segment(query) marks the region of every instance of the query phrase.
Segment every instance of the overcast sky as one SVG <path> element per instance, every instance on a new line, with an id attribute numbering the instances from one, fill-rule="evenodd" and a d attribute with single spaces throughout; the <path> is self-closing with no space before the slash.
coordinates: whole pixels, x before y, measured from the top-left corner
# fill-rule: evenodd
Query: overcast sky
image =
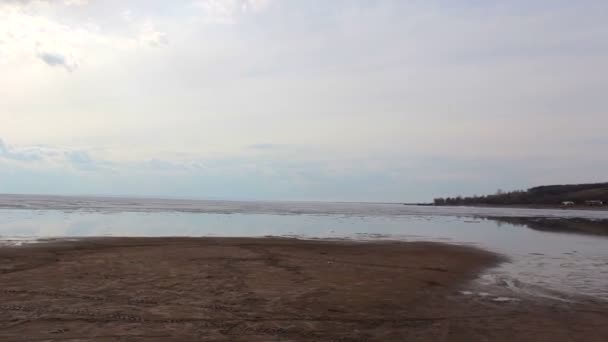
<path id="1" fill-rule="evenodd" d="M 484 193 L 552 183 L 608 181 L 608 1 L 523 1 L 289 0 L 45 0 L 0 0 L 0 192 L 158 196 L 242 199 L 424 201 L 443 195 Z"/>

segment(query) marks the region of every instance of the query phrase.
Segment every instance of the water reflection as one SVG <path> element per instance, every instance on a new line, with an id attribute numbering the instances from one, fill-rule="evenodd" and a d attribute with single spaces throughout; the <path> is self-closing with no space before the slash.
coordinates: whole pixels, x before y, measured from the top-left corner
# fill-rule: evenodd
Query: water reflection
<path id="1" fill-rule="evenodd" d="M 569 218 L 531 217 L 492 217 L 491 219 L 495 220 L 499 223 L 507 223 L 513 225 L 517 225 L 524 226 L 528 228 L 541 231 L 591 235 L 608 236 L 608 220 L 604 219 Z"/>

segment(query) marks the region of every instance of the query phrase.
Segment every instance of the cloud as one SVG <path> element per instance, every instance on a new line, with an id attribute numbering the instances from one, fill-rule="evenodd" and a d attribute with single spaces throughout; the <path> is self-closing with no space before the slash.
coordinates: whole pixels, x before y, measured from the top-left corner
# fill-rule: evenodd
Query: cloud
<path id="1" fill-rule="evenodd" d="M 79 170 L 93 170 L 97 169 L 105 163 L 101 162 L 98 162 L 91 157 L 87 151 L 81 150 L 74 150 L 70 151 L 64 152 L 65 160 L 75 168 Z"/>
<path id="2" fill-rule="evenodd" d="M 43 159 L 38 153 L 25 151 L 17 151 L 12 148 L 6 144 L 4 142 L 1 138 L 0 140 L 0 158 L 16 161 L 35 161 Z"/>
<path id="3" fill-rule="evenodd" d="M 434 196 L 493 192 L 497 188 L 514 189 L 549 183 L 597 181 L 602 179 L 608 169 L 608 162 L 596 159 L 552 159 L 518 158 L 507 160 L 503 158 L 415 157 L 401 159 L 397 156 L 361 156 L 347 160 L 318 155 L 315 159 L 307 160 L 300 153 L 288 158 L 267 153 L 227 157 L 161 156 L 145 159 L 124 160 L 96 158 L 89 148 L 78 148 L 39 146 L 27 146 L 13 147 L 0 141 L 0 189 L 10 187 L 11 192 L 35 192 L 39 189 L 32 184 L 42 184 L 40 180 L 55 179 L 58 184 L 45 182 L 49 193 L 74 193 L 123 194 L 161 196 L 178 196 L 273 199 L 411 201 L 429 200 Z M 267 144 L 254 144 L 251 148 L 287 150 L 290 146 Z M 72 190 L 65 190 L 63 181 L 74 185 Z M 159 176 L 169 181 L 158 182 Z"/>
<path id="4" fill-rule="evenodd" d="M 148 22 L 143 25 L 139 35 L 139 41 L 145 45 L 151 46 L 153 47 L 157 47 L 168 44 L 168 39 L 166 33 L 156 30 L 153 24 Z"/>
<path id="5" fill-rule="evenodd" d="M 264 150 L 275 149 L 279 147 L 280 147 L 280 145 L 268 143 L 257 143 L 259 144 L 255 144 L 249 145 L 249 148 L 259 150 Z"/>
<path id="6" fill-rule="evenodd" d="M 90 3 L 86 7 L 84 1 L 14 1 L 4 2 L 0 0 L 0 67 L 8 65 L 8 70 L 2 70 L 3 78 L 7 79 L 10 70 L 14 70 L 14 74 L 23 77 L 23 73 L 19 68 L 32 70 L 32 64 L 42 62 L 47 66 L 54 68 L 62 68 L 70 72 L 83 67 L 102 67 L 124 57 L 144 52 L 139 48 L 143 45 L 155 47 L 168 44 L 167 35 L 152 25 L 150 18 L 138 20 L 134 18 L 130 21 L 117 25 L 115 12 L 110 15 L 103 10 L 107 7 L 100 2 Z M 68 7 L 78 6 L 84 7 L 76 11 Z"/>
<path id="7" fill-rule="evenodd" d="M 154 158 L 147 161 L 142 162 L 138 162 L 127 165 L 121 165 L 124 167 L 129 167 L 135 169 L 149 171 L 160 171 L 167 172 L 165 171 L 180 172 L 202 170 L 206 168 L 201 162 L 196 160 L 178 161 L 165 160 Z"/>
<path id="8" fill-rule="evenodd" d="M 38 54 L 38 58 L 48 65 L 52 67 L 64 67 L 67 71 L 72 72 L 77 68 L 77 64 L 73 60 L 69 60 L 66 56 L 58 53 L 43 52 Z"/>
<path id="9" fill-rule="evenodd" d="M 249 0 L 243 2 L 242 6 L 244 6 L 244 10 L 249 10 L 255 12 L 256 12 L 264 10 L 271 5 L 271 0 Z"/>
<path id="10" fill-rule="evenodd" d="M 128 23 L 132 23 L 134 19 L 133 12 L 129 9 L 125 9 L 120 13 L 120 17 L 126 22 Z"/>
<path id="11" fill-rule="evenodd" d="M 199 0 L 193 4 L 204 12 L 204 19 L 209 22 L 227 24 L 234 24 L 239 16 L 248 13 L 257 13 L 263 11 L 271 5 L 272 0 Z"/>
<path id="12" fill-rule="evenodd" d="M 89 2 L 89 0 L 64 0 L 64 4 L 67 6 L 83 6 L 88 4 Z"/>
<path id="13" fill-rule="evenodd" d="M 60 169 L 71 168 L 81 170 L 92 170 L 104 167 L 106 168 L 114 164 L 101 160 L 97 160 L 92 157 L 87 150 L 79 149 L 62 148 L 49 146 L 24 146 L 14 147 L 7 144 L 0 138 L 0 160 L 25 168 L 40 169 Z"/>
<path id="14" fill-rule="evenodd" d="M 27 5 L 31 4 L 38 5 L 44 5 L 57 4 L 61 2 L 57 0 L 3 0 L 4 3 L 11 4 Z M 63 4 L 66 6 L 83 6 L 89 4 L 89 0 L 62 0 Z"/>
<path id="15" fill-rule="evenodd" d="M 80 150 L 76 151 L 70 151 L 65 153 L 66 158 L 71 162 L 77 164 L 89 164 L 93 163 L 93 161 L 89 154 L 85 151 L 81 151 Z"/>

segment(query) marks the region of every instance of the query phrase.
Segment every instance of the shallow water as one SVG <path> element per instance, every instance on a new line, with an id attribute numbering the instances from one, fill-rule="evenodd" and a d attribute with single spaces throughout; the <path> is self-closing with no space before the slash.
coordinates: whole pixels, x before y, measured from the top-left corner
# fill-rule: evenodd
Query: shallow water
<path id="1" fill-rule="evenodd" d="M 478 246 L 507 256 L 510 261 L 485 273 L 480 279 L 481 285 L 537 295 L 566 299 L 582 295 L 608 301 L 608 238 L 601 236 L 544 232 L 489 219 L 482 216 L 523 217 L 581 217 L 593 219 L 607 219 L 608 211 L 581 211 L 447 207 L 421 207 L 390 204 L 285 202 L 249 202 L 118 199 L 10 196 L 0 196 L 0 236 L 7 244 L 16 244 L 46 237 L 136 236 L 291 236 L 302 238 L 344 238 L 361 240 L 394 239 L 409 241 L 435 241 Z"/>

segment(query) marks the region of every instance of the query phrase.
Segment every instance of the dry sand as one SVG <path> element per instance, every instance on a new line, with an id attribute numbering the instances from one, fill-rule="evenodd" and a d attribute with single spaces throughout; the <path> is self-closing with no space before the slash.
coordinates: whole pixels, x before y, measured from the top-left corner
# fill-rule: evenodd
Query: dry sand
<path id="1" fill-rule="evenodd" d="M 476 296 L 465 296 L 459 291 L 483 269 L 500 261 L 497 256 L 473 248 L 427 243 L 362 243 L 294 240 L 290 239 L 198 238 L 105 238 L 0 248 L 0 341 L 511 341 L 608 341 L 608 308 L 601 303 L 573 304 L 541 301 L 523 298 L 515 302 L 496 302 Z"/>

